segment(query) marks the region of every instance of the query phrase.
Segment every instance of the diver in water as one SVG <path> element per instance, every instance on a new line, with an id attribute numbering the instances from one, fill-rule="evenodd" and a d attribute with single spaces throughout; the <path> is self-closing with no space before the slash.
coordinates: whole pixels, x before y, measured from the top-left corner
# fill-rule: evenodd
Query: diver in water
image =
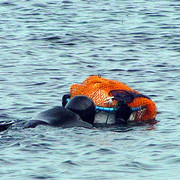
<path id="1" fill-rule="evenodd" d="M 80 84 L 73 84 L 70 89 L 70 93 L 63 96 L 62 101 L 62 106 L 57 106 L 50 109 L 46 111 L 42 112 L 37 116 L 31 120 L 26 122 L 24 126 L 26 128 L 33 128 L 39 125 L 46 125 L 60 127 L 72 127 L 76 126 L 89 128 L 93 127 L 95 123 L 99 123 L 99 119 L 105 119 L 104 123 L 109 124 L 108 120 L 111 115 L 113 115 L 112 121 L 110 124 L 120 125 L 125 124 L 132 121 L 137 122 L 145 122 L 149 120 L 154 120 L 156 116 L 157 112 L 155 104 L 150 98 L 144 95 L 122 83 L 118 81 L 106 79 L 99 76 L 90 76 Z M 14 122 L 0 122 L 0 131 L 6 130 Z M 96 114 L 105 114 L 105 116 L 98 119 Z"/>
<path id="2" fill-rule="evenodd" d="M 24 123 L 23 127 L 26 128 L 34 128 L 39 125 L 47 125 L 57 127 L 69 128 L 70 127 L 79 127 L 92 128 L 94 125 L 95 116 L 97 112 L 94 102 L 88 97 L 83 95 L 79 95 L 74 97 L 71 99 L 69 94 L 63 96 L 62 101 L 62 106 L 57 106 L 50 109 L 42 112 L 40 113 L 35 117 L 28 121 Z M 131 109 L 125 104 L 121 104 L 120 108 L 116 111 L 116 122 L 113 123 L 118 125 L 127 123 L 127 121 L 131 113 Z M 4 131 L 5 130 L 11 125 L 16 122 L 10 121 L 8 122 L 1 122 L 0 125 L 0 131 Z"/>

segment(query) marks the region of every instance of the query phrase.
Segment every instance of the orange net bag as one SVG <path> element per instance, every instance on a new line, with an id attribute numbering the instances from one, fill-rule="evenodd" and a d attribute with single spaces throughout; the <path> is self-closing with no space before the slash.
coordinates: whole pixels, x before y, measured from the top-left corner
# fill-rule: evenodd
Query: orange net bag
<path id="1" fill-rule="evenodd" d="M 106 107 L 110 107 L 111 108 L 115 107 L 118 102 L 119 101 L 114 100 L 110 93 L 113 90 L 123 90 L 132 92 L 137 94 L 141 94 L 137 91 L 136 91 L 125 84 L 115 80 L 111 80 L 94 75 L 90 76 L 86 79 L 80 84 L 75 84 L 71 85 L 70 90 L 71 98 L 78 95 L 83 95 L 87 96 L 93 100 L 96 106 Z M 135 121 L 144 121 L 152 119 L 155 119 L 157 112 L 156 106 L 154 102 L 151 100 L 145 97 L 137 97 L 132 102 L 126 103 L 132 108 L 141 107 L 145 107 L 145 108 L 138 110 L 135 117 Z"/>

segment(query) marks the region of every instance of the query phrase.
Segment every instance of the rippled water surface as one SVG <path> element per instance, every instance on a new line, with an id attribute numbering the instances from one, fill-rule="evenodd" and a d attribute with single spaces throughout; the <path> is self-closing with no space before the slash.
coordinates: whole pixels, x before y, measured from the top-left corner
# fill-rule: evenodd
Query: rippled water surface
<path id="1" fill-rule="evenodd" d="M 101 129 L 72 128 L 66 129 L 40 126 L 34 129 L 22 129 L 20 125 L 14 125 L 9 129 L 0 133 L 0 179 L 136 179 L 180 179 L 180 91 L 180 0 L 161 0 L 157 1 L 149 0 L 108 0 L 72 0 L 59 1 L 55 0 L 20 0 L 6 1 L 0 0 L 0 99 L 0 120 L 4 121 L 13 120 L 17 121 L 28 120 L 39 112 L 60 104 L 62 95 L 67 92 L 72 83 L 79 83 L 90 75 L 99 74 L 106 78 L 119 80 L 149 96 L 155 101 L 159 112 L 157 118 L 160 122 L 153 126 L 137 126 L 117 132 L 105 128 Z"/>

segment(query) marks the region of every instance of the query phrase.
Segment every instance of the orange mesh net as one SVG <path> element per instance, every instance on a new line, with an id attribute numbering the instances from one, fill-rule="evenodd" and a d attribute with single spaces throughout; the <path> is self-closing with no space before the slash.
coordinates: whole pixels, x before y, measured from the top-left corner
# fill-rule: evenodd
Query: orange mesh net
<path id="1" fill-rule="evenodd" d="M 112 107 L 113 109 L 117 103 L 117 101 L 112 99 L 114 98 L 109 95 L 109 91 L 116 90 L 122 90 L 131 91 L 139 94 L 139 92 L 120 82 L 115 80 L 111 80 L 94 75 L 90 76 L 86 79 L 80 84 L 75 84 L 71 85 L 70 90 L 71 98 L 78 95 L 84 95 L 90 97 L 94 102 L 96 106 L 108 107 Z M 155 103 L 151 100 L 147 98 L 143 97 L 136 97 L 132 102 L 128 103 L 127 103 L 131 108 L 138 107 L 145 107 L 145 109 L 137 111 L 135 119 L 137 121 L 144 121 L 152 119 L 155 119 L 157 112 L 156 106 Z"/>

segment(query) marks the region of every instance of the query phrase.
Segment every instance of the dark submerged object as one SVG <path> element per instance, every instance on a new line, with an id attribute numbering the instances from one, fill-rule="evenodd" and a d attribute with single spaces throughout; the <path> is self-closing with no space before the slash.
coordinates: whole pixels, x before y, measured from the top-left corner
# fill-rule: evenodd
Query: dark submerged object
<path id="1" fill-rule="evenodd" d="M 40 113 L 37 117 L 25 123 L 24 127 L 27 128 L 33 128 L 37 126 L 38 125 L 47 125 L 51 126 L 67 128 L 70 127 L 82 127 L 91 128 L 94 121 L 95 112 L 95 108 L 94 104 L 92 100 L 86 96 L 77 96 L 73 98 L 66 104 L 66 106 L 65 107 L 57 106 L 45 111 Z M 67 97 L 62 97 L 65 99 L 69 97 L 70 96 L 65 96 Z"/>
<path id="2" fill-rule="evenodd" d="M 14 122 L 15 121 L 0 121 L 0 132 L 5 130 L 9 128 L 8 127 L 12 125 Z"/>

